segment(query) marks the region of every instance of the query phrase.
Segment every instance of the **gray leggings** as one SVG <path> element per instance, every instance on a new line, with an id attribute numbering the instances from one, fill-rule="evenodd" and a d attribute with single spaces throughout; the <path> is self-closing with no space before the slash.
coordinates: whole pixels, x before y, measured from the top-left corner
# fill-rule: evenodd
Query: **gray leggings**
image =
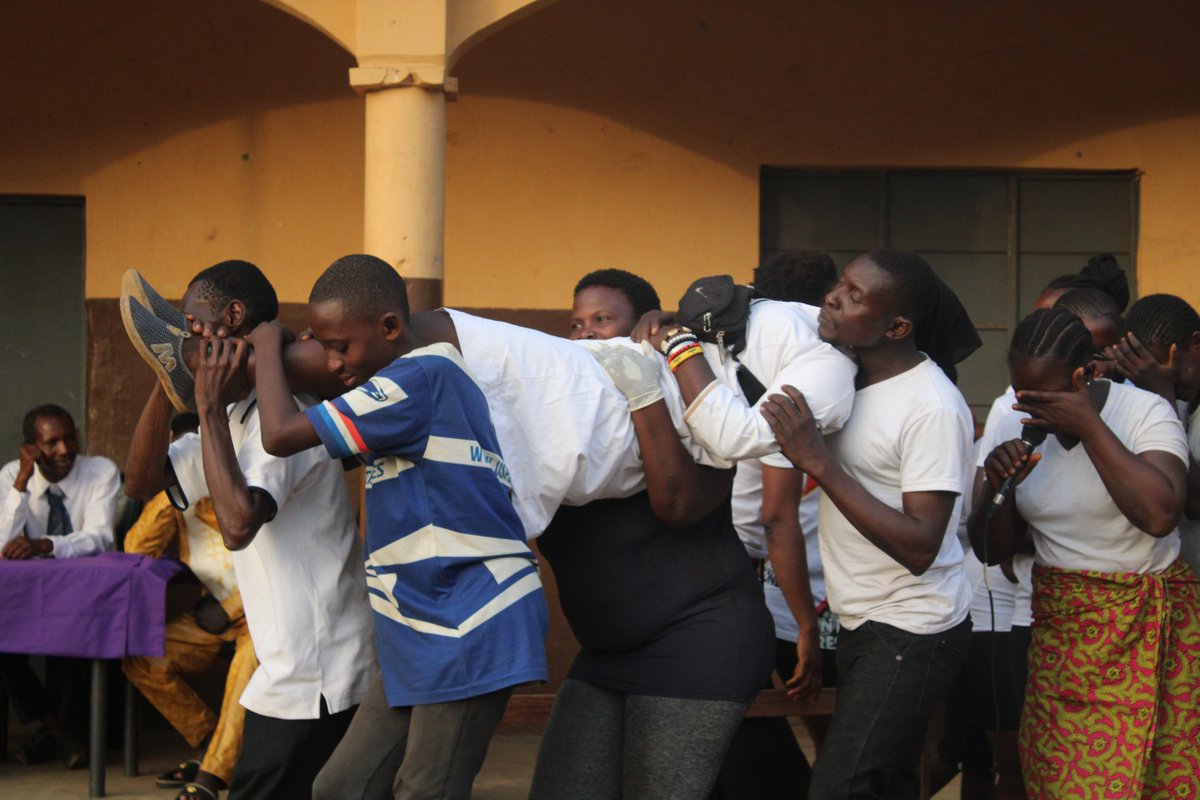
<path id="1" fill-rule="evenodd" d="M 618 800 L 623 797 L 639 800 L 704 800 L 713 785 L 730 741 L 749 705 L 735 701 L 682 699 L 621 693 L 568 678 L 558 691 L 539 751 L 529 800 Z"/>
<path id="2" fill-rule="evenodd" d="M 389 708 L 378 669 L 346 734 L 315 780 L 312 796 L 314 800 L 380 800 L 393 797 L 399 800 L 465 800 L 470 797 L 472 784 L 485 758 L 490 739 L 504 712 L 512 687 L 458 701 L 401 708 Z"/>

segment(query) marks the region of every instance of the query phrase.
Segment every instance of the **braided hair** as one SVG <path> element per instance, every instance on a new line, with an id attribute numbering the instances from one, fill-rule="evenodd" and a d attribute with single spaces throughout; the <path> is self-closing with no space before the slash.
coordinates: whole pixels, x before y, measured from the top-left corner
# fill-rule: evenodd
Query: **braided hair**
<path id="1" fill-rule="evenodd" d="M 1064 293 L 1054 304 L 1054 308 L 1064 309 L 1082 318 L 1107 318 L 1111 320 L 1119 327 L 1121 323 L 1120 310 L 1115 300 L 1109 295 L 1101 290 L 1090 288 L 1077 288 Z"/>
<path id="2" fill-rule="evenodd" d="M 1200 316 L 1184 299 L 1168 294 L 1152 294 L 1138 300 L 1130 309 L 1127 321 L 1128 330 L 1145 344 L 1168 347 L 1173 344 L 1183 345 L 1188 342 L 1194 333 L 1200 330 Z"/>
<path id="3" fill-rule="evenodd" d="M 1043 290 L 1089 288 L 1098 290 L 1105 293 L 1115 301 L 1118 307 L 1118 313 L 1127 307 L 1130 299 L 1128 280 L 1123 269 L 1119 265 L 1114 256 L 1110 254 L 1103 254 L 1090 257 L 1082 272 L 1058 276 L 1050 281 Z"/>
<path id="4" fill-rule="evenodd" d="M 1091 334 L 1079 317 L 1067 310 L 1056 308 L 1035 310 L 1019 323 L 1014 331 L 1008 355 L 1009 360 L 1039 358 L 1051 358 L 1063 360 L 1073 369 L 1085 365 L 1090 358 L 1093 350 Z"/>

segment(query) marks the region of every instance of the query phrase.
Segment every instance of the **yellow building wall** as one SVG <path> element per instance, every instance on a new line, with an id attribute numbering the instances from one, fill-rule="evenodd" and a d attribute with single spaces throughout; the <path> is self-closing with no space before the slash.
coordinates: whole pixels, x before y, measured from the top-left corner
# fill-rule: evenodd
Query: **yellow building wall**
<path id="1" fill-rule="evenodd" d="M 824 142 L 773 143 L 771 149 L 731 155 L 725 161 L 593 112 L 517 99 L 469 97 L 450 107 L 447 183 L 446 303 L 467 307 L 561 308 L 568 305 L 574 282 L 589 269 L 618 266 L 650 277 L 668 304 L 698 275 L 727 272 L 746 280 L 758 257 L 758 172 L 761 165 L 820 167 L 916 167 L 1096 170 L 1131 169 L 1141 170 L 1137 279 L 1139 293 L 1172 292 L 1200 305 L 1200 152 L 1200 116 L 1158 122 L 1081 139 L 1067 139 L 1040 153 L 1030 142 L 993 146 L 956 135 L 953 116 L 945 120 L 946 138 L 935 147 L 914 147 L 877 129 Z M 795 119 L 795 130 L 804 131 L 803 120 Z"/>
<path id="2" fill-rule="evenodd" d="M 779 44 L 806 41 L 796 21 L 812 15 L 789 11 L 768 43 L 758 41 L 773 19 L 745 17 L 714 1 L 684 7 L 616 0 L 631 27 L 599 29 L 603 12 L 588 4 L 552 3 L 477 45 L 460 63 L 461 96 L 447 110 L 446 303 L 464 307 L 564 308 L 580 274 L 611 265 L 644 273 L 670 304 L 695 275 L 726 271 L 747 278 L 758 249 L 758 170 L 763 166 L 1141 169 L 1137 281 L 1140 292 L 1172 291 L 1200 304 L 1200 110 L 1149 43 L 1163 31 L 1116 25 L 1130 40 L 1128 62 L 1151 62 L 1141 74 L 1117 64 L 1121 103 L 1104 104 L 1092 96 L 1112 82 L 1091 63 L 1072 66 L 1065 91 L 1084 95 L 1078 103 L 1059 108 L 1046 84 L 1058 66 L 1046 32 L 1014 58 L 1010 45 L 1033 35 L 1018 20 L 974 22 L 968 42 L 945 12 L 912 23 L 943 51 L 912 60 L 847 61 L 839 35 L 874 14 L 857 41 L 887 48 L 896 20 L 880 17 L 881 6 L 812 5 L 822 41 L 801 53 Z M 268 4 L 229 0 L 129 0 L 111 8 L 86 3 L 14 6 L 7 20 L 10 69 L 0 79 L 6 112 L 0 155 L 0 194 L 82 194 L 87 208 L 87 297 L 113 298 L 123 270 L 137 266 L 169 296 L 178 296 L 194 271 L 223 258 L 246 258 L 263 266 L 285 302 L 302 302 L 315 276 L 336 256 L 362 248 L 364 102 L 348 88 L 347 71 L 355 62 L 338 43 Z M 931 62 L 944 72 L 1001 73 L 998 85 L 1015 87 L 1004 96 L 972 95 L 969 80 L 949 95 L 930 98 Z M 346 29 L 352 16 L 335 0 L 288 4 L 335 18 Z M 647 27 L 660 49 L 620 49 L 621 39 Z M 1085 49 L 1100 35 L 1072 16 Z M 700 51 L 705 37 L 720 33 L 721 48 Z M 707 19 L 707 31 L 686 17 L 694 6 Z M 1026 86 L 1044 93 L 1026 102 Z"/>

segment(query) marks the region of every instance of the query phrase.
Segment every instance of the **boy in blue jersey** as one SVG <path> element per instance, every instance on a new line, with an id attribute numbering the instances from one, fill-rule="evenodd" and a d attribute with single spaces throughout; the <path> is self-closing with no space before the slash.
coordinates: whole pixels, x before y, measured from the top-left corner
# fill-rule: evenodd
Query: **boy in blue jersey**
<path id="1" fill-rule="evenodd" d="M 251 337 L 257 354 L 256 379 L 264 447 L 279 456 L 322 444 L 333 458 L 357 456 L 367 464 L 367 584 L 374 617 L 381 675 L 366 695 L 346 736 L 315 782 L 313 798 L 386 797 L 388 785 L 396 798 L 466 798 L 514 685 L 547 679 L 544 646 L 547 611 L 535 560 L 509 497 L 511 487 L 482 392 L 466 372 L 456 347 L 444 342 L 425 343 L 409 325 L 405 282 L 385 261 L 356 254 L 335 261 L 312 288 L 309 312 L 313 335 L 326 349 L 328 367 L 349 389 L 344 395 L 299 412 L 287 386 L 281 352 L 289 334 L 276 324 L 260 326 Z M 210 338 L 213 354 L 232 371 L 240 370 L 246 348 L 228 340 Z"/>

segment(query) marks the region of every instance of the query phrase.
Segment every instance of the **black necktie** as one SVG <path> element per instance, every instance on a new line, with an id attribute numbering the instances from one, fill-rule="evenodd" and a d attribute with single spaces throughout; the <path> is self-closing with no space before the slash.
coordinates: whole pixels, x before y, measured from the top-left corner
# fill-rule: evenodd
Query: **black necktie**
<path id="1" fill-rule="evenodd" d="M 70 517 L 65 505 L 63 496 L 48 489 L 46 493 L 46 499 L 49 506 L 49 512 L 47 520 L 47 536 L 61 536 L 74 532 Z"/>

